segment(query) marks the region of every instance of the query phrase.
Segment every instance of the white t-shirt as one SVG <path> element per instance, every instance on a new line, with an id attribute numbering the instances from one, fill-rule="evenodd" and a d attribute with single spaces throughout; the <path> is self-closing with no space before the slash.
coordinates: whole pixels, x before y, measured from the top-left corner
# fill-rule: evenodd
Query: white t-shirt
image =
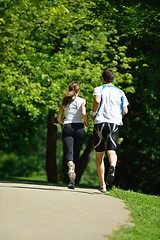
<path id="1" fill-rule="evenodd" d="M 65 107 L 64 110 L 64 114 L 65 118 L 64 120 L 64 124 L 73 123 L 82 123 L 82 103 L 86 102 L 86 100 L 80 97 L 76 97 L 70 104 L 70 105 Z"/>
<path id="2" fill-rule="evenodd" d="M 118 125 L 123 125 L 122 118 L 122 108 L 128 105 L 129 104 L 127 99 L 123 91 L 111 84 L 104 84 L 104 85 L 96 87 L 93 92 L 93 96 L 98 95 L 100 96 L 100 102 L 98 110 L 94 120 L 94 124 L 103 123 L 107 122 L 108 123 L 114 123 Z"/>

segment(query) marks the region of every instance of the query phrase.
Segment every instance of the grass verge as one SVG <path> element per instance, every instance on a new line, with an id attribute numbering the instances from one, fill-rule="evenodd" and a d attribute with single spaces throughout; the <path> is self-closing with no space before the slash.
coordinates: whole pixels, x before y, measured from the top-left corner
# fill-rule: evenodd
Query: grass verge
<path id="1" fill-rule="evenodd" d="M 110 192 L 111 196 L 119 198 L 123 200 L 127 207 L 131 212 L 131 216 L 133 225 L 129 226 L 125 226 L 118 230 L 114 232 L 111 236 L 107 236 L 107 239 L 114 240 L 141 240 L 145 239 L 150 240 L 159 240 L 160 238 L 160 198 L 157 196 L 144 194 L 131 191 L 127 191 L 123 190 L 113 187 L 111 191 Z"/>

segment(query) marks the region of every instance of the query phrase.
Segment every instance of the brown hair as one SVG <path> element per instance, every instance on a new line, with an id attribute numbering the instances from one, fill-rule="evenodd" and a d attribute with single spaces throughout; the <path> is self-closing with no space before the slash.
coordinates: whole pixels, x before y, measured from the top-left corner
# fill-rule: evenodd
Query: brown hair
<path id="1" fill-rule="evenodd" d="M 103 78 L 105 82 L 110 83 L 108 82 L 113 82 L 114 76 L 114 71 L 110 69 L 104 69 L 102 75 Z"/>
<path id="2" fill-rule="evenodd" d="M 69 86 L 69 90 L 63 98 L 62 102 L 62 106 L 66 107 L 68 105 L 72 102 L 76 95 L 76 92 L 77 94 L 80 88 L 80 86 L 78 82 L 74 81 L 70 83 Z"/>

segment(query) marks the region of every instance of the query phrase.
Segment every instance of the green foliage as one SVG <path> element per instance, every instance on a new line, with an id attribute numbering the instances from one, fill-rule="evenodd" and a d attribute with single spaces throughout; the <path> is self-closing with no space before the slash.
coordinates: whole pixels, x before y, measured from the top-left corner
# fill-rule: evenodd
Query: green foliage
<path id="1" fill-rule="evenodd" d="M 128 21 L 129 27 L 129 31 L 126 37 L 124 35 L 123 40 L 128 41 L 128 37 L 130 41 L 130 46 L 128 42 L 128 50 L 130 55 L 135 57 L 135 62 L 132 67 L 134 82 L 135 94 L 130 96 L 131 108 L 129 119 L 130 124 L 132 124 L 132 130 L 129 126 L 129 133 L 126 141 L 129 146 L 127 156 L 132 152 L 133 153 L 132 173 L 134 177 L 134 189 L 139 189 L 144 192 L 154 194 L 159 193 L 159 186 L 160 180 L 158 171 L 160 151 L 160 141 L 157 133 L 160 131 L 160 127 L 158 117 L 160 113 L 160 109 L 158 105 L 158 99 L 160 98 L 159 89 L 159 56 L 160 54 L 158 46 L 160 43 L 159 11 L 150 2 L 144 10 L 144 4 L 135 2 L 134 5 L 124 7 L 124 13 L 121 19 L 121 29 L 118 29 L 122 35 L 125 31 L 123 21 Z M 130 22 L 125 18 L 130 16 Z M 136 154 L 134 152 L 136 148 Z"/>
<path id="2" fill-rule="evenodd" d="M 26 152 L 25 146 L 31 139 L 37 125 L 46 124 L 45 119 L 49 110 L 54 110 L 54 119 L 56 123 L 56 115 L 63 95 L 66 91 L 69 83 L 75 79 L 81 83 L 81 96 L 87 99 L 87 110 L 89 118 L 89 125 L 88 132 L 92 133 L 93 125 L 91 118 L 92 101 L 91 97 L 94 87 L 101 84 L 101 72 L 104 67 L 114 68 L 115 74 L 115 84 L 123 89 L 126 93 L 130 103 L 129 114 L 124 120 L 124 127 L 121 131 L 121 136 L 124 140 L 119 151 L 119 158 L 129 166 L 131 177 L 130 188 L 151 193 L 156 193 L 159 182 L 158 164 L 160 153 L 160 144 L 158 134 L 160 130 L 159 119 L 160 110 L 158 103 L 159 97 L 159 59 L 160 31 L 158 3 L 149 1 L 141 2 L 137 0 L 129 1 L 110 1 L 100 0 L 96 1 L 82 0 L 73 1 L 59 0 L 52 1 L 46 0 L 42 1 L 16 0 L 12 1 L 6 0 L 0 0 L 0 30 L 1 34 L 0 43 L 1 48 L 0 57 L 0 101 L 1 105 L 0 112 L 1 150 L 7 152 Z"/>
<path id="3" fill-rule="evenodd" d="M 93 14 L 92 9 L 96 6 L 94 2 L 87 1 L 76 1 L 76 3 L 72 1 L 40 1 L 38 5 L 32 4 L 32 1 L 16 1 L 12 4 L 8 1 L 2 1 L 1 22 L 1 37 L 0 41 L 1 47 L 0 60 L 1 58 L 0 71 L 0 88 L 2 107 L 0 114 L 4 121 L 2 136 L 8 135 L 6 131 L 7 130 L 6 123 L 16 121 L 18 116 L 24 114 L 28 116 L 27 120 L 32 124 L 41 116 L 46 116 L 49 109 L 54 110 L 56 116 L 61 99 L 70 81 L 77 80 L 81 83 L 81 96 L 86 98 L 87 102 L 87 108 L 89 115 L 92 107 L 91 95 L 95 86 L 101 83 L 100 79 L 102 68 L 107 65 L 114 68 L 116 72 L 116 67 L 120 63 L 124 69 L 129 68 L 129 63 L 132 59 L 125 57 L 126 47 L 118 45 L 119 38 L 116 33 L 116 29 L 110 27 L 107 31 L 102 21 L 95 18 Z M 122 73 L 124 74 L 117 73 L 117 78 L 116 83 L 126 81 L 126 91 L 133 91 L 131 85 L 132 79 L 130 74 Z M 89 130 L 92 131 L 93 123 L 89 117 L 90 127 Z"/>
<path id="4" fill-rule="evenodd" d="M 13 153 L 7 154 L 2 154 L 1 152 L 0 157 L 0 179 L 9 179 L 11 178 L 21 176 L 19 177 L 26 176 L 24 177 L 30 176 L 35 172 L 40 175 L 43 171 L 44 167 L 42 162 L 39 162 L 38 158 L 35 156 L 31 156 L 27 158 L 24 156 L 23 155 L 19 156 Z"/>
<path id="5" fill-rule="evenodd" d="M 125 54 L 126 48 L 117 45 L 119 37 L 115 35 L 117 31 L 113 29 L 107 32 L 101 21 L 92 20 L 92 13 L 89 9 L 94 3 L 91 4 L 78 1 L 75 6 L 72 2 L 68 5 L 67 1 L 58 1 L 54 3 L 47 1 L 40 4 L 39 9 L 26 0 L 26 4 L 12 5 L 12 7 L 5 11 L 2 17 L 2 34 L 1 43 L 2 47 L 1 58 L 3 59 L 0 66 L 1 70 L 1 88 L 3 92 L 2 96 L 6 95 L 10 98 L 16 109 L 22 108 L 29 113 L 30 116 L 34 118 L 41 114 L 46 114 L 46 110 L 52 108 L 56 110 L 59 103 L 56 95 L 62 96 L 61 89 L 65 87 L 72 79 L 77 79 L 84 84 L 85 89 L 88 85 L 88 81 L 94 81 L 101 73 L 101 68 L 107 64 L 111 67 L 116 68 L 119 58 L 123 69 L 129 67 Z M 94 69 L 98 70 L 96 76 Z"/>

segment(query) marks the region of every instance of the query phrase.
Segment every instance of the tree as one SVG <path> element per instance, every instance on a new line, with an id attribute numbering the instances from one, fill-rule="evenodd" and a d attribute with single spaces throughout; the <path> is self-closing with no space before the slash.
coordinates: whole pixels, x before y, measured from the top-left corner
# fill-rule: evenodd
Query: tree
<path id="1" fill-rule="evenodd" d="M 2 47 L 0 71 L 1 71 L 0 77 L 1 81 L 0 86 L 3 106 L 1 116 L 6 119 L 4 112 L 8 110 L 9 118 L 13 125 L 18 116 L 25 114 L 29 127 L 36 124 L 39 118 L 42 122 L 48 114 L 50 120 L 50 111 L 53 111 L 53 121 L 56 125 L 56 113 L 62 97 L 70 81 L 77 80 L 81 83 L 81 96 L 86 96 L 88 116 L 91 110 L 92 102 L 90 99 L 94 87 L 99 84 L 102 69 L 107 65 L 115 70 L 116 74 L 116 85 L 123 86 L 126 92 L 134 93 L 134 89 L 132 86 L 132 76 L 129 71 L 132 58 L 126 56 L 127 47 L 121 43 L 114 24 L 114 18 L 112 18 L 116 10 L 109 4 L 107 10 L 106 23 L 103 19 L 95 17 L 96 3 L 91 1 L 67 1 L 63 0 L 59 1 L 41 1 L 37 6 L 26 0 L 24 4 L 16 0 L 11 6 L 6 8 L 6 5 L 9 1 L 4 4 L 2 11 L 1 29 L 2 35 L 0 42 Z M 8 136 L 7 126 L 12 126 L 4 120 L 3 131 L 3 140 Z M 55 132 L 57 127 L 49 124 L 48 131 L 48 139 L 53 127 Z M 55 155 L 56 148 L 52 149 L 48 146 L 48 151 Z M 89 118 L 90 124 L 89 133 L 92 130 L 93 124 Z M 51 160 L 53 164 L 53 159 L 47 159 L 47 167 Z M 55 175 L 52 179 L 56 179 Z M 82 163 L 83 166 L 87 164 Z M 83 173 L 84 169 L 79 176 Z"/>

